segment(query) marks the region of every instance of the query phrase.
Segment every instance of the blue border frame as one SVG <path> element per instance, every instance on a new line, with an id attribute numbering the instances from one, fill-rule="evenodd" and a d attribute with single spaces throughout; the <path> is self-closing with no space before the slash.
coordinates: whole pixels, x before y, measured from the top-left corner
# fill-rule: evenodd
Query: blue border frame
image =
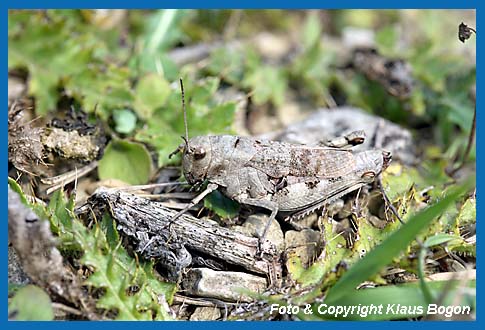
<path id="1" fill-rule="evenodd" d="M 133 9 L 154 8 L 214 8 L 222 9 L 229 8 L 248 9 L 252 8 L 267 9 L 275 8 L 290 9 L 310 9 L 314 8 L 337 9 L 353 8 L 360 9 L 383 9 L 392 8 L 403 9 L 410 8 L 423 9 L 427 8 L 432 9 L 470 9 L 477 8 L 479 1 L 463 0 L 465 1 L 447 0 L 410 0 L 399 2 L 395 1 L 371 0 L 362 1 L 354 0 L 346 0 L 332 1 L 304 0 L 296 2 L 292 2 L 287 0 L 267 0 L 261 1 L 253 0 L 228 2 L 224 0 L 207 0 L 203 2 L 193 1 L 186 1 L 168 0 L 162 1 L 150 0 L 138 1 L 134 4 L 127 1 L 105 0 L 100 1 L 92 0 L 75 0 L 68 3 L 63 3 L 59 1 L 45 0 L 40 4 L 38 2 L 30 0 L 18 0 L 13 3 L 8 5 L 9 8 L 44 8 L 104 8 L 108 9 L 115 8 L 129 8 Z"/>
<path id="2" fill-rule="evenodd" d="M 8 9 L 41 8 L 129 8 L 133 9 L 156 8 L 280 8 L 286 9 L 315 8 L 338 9 L 352 8 L 365 9 L 414 9 L 477 9 L 477 30 L 480 30 L 479 23 L 482 18 L 479 1 L 464 0 L 460 1 L 444 0 L 405 0 L 384 2 L 383 0 L 343 0 L 332 2 L 327 2 L 312 0 L 301 0 L 297 2 L 268 0 L 254 0 L 229 2 L 220 0 L 192 1 L 183 2 L 174 0 L 157 1 L 149 0 L 130 3 L 126 1 L 100 0 L 72 0 L 67 3 L 63 3 L 59 1 L 46 0 L 41 3 L 31 0 L 18 0 L 11 3 L 1 1 L 2 12 L 1 29 L 2 35 L 7 36 L 8 22 Z M 347 328 L 372 329 L 386 328 L 390 326 L 396 329 L 402 329 L 412 327 L 435 329 L 452 329 L 463 326 L 472 329 L 484 328 L 484 319 L 480 312 L 483 311 L 479 293 L 477 297 L 477 321 L 473 322 L 346 322 L 334 322 L 322 324 L 318 322 L 196 322 L 146 323 L 134 322 L 109 322 L 105 323 L 97 322 L 86 323 L 82 322 L 7 322 L 8 311 L 7 304 L 7 277 L 5 272 L 3 278 L 1 306 L 4 312 L 1 322 L 5 328 L 18 329 L 29 328 L 50 329 L 54 327 L 61 328 L 76 328 L 81 329 L 87 326 L 93 329 L 108 328 L 118 329 L 123 328 L 152 328 L 162 326 L 166 326 L 184 329 L 194 327 L 228 329 L 251 329 L 255 327 L 278 329 L 289 327 L 293 328 L 302 326 L 316 329 L 328 326 L 339 329 Z M 4 219 L 4 230 L 1 237 L 5 245 L 8 241 L 7 218 L 7 184 L 1 189 Z M 482 130 L 482 116 L 480 110 L 480 92 L 477 84 L 477 142 L 483 140 L 485 134 Z M 4 120 L 1 124 L 3 128 L 1 136 L 4 147 L 8 144 L 8 125 L 5 111 Z M 481 153 L 485 151 L 485 145 L 477 143 L 477 173 L 481 173 L 482 161 Z M 479 191 L 477 195 L 477 218 L 484 213 Z M 2 171 L 8 172 L 7 149 L 3 151 Z M 8 262 L 7 250 L 5 247 L 0 254 L 2 263 L 5 267 Z M 483 176 L 477 175 L 477 187 L 480 192 L 484 188 Z M 4 92 L 4 100 L 7 100 L 7 80 L 5 75 L 1 82 Z M 8 69 L 7 52 L 2 52 L 2 60 Z M 482 75 L 479 64 L 477 60 L 477 83 Z M 478 259 L 481 259 L 481 243 L 477 242 Z M 477 282 L 477 294 L 481 291 L 481 281 Z M 477 42 L 477 59 L 482 47 Z M 482 222 L 478 221 L 478 232 L 481 232 Z M 8 48 L 8 40 L 4 40 L 5 44 Z M 481 271 L 477 270 L 477 274 L 481 276 Z"/>

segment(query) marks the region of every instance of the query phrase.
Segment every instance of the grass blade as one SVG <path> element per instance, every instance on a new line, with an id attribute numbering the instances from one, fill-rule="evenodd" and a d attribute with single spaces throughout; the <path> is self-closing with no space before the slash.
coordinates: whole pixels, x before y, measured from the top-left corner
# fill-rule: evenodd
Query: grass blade
<path id="1" fill-rule="evenodd" d="M 329 291 L 326 298 L 326 302 L 334 302 L 349 294 L 354 294 L 356 287 L 361 283 L 377 273 L 412 242 L 421 230 L 425 228 L 450 205 L 460 196 L 465 193 L 474 181 L 470 180 L 466 184 L 455 189 L 442 199 L 433 205 L 428 207 L 414 216 L 404 225 L 364 258 L 356 264 L 347 272 L 342 277 Z"/>
<path id="2" fill-rule="evenodd" d="M 147 44 L 146 50 L 151 54 L 155 53 L 164 42 L 167 35 L 175 20 L 177 13 L 178 9 L 166 9 L 161 12 L 162 13 L 152 34 Z"/>
<path id="3" fill-rule="evenodd" d="M 310 318 L 315 319 L 338 320 L 391 320 L 402 319 L 427 315 L 428 303 L 422 293 L 419 282 L 414 282 L 401 285 L 389 286 L 360 290 L 356 291 L 333 303 L 331 305 L 336 306 L 365 306 L 358 312 L 356 308 L 353 313 L 336 316 L 315 312 Z M 470 306 L 470 316 L 475 311 L 475 305 L 476 295 L 467 290 L 467 288 L 476 288 L 476 281 L 471 281 L 465 285 L 461 281 L 456 280 L 452 281 L 444 281 L 428 282 L 427 284 L 434 296 L 438 296 L 446 290 L 446 299 L 440 302 L 440 305 Z M 320 311 L 329 310 L 327 306 L 323 306 Z M 370 306 L 376 306 L 377 310 L 371 311 Z M 300 314 L 300 318 L 307 319 L 306 315 Z M 457 296 L 461 297 L 459 302 L 455 301 Z"/>

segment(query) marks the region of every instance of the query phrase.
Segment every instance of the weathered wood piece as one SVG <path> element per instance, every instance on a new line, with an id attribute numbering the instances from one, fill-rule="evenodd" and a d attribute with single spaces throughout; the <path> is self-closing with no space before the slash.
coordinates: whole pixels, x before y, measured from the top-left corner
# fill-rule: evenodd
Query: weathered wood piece
<path id="1" fill-rule="evenodd" d="M 161 203 L 148 200 L 119 190 L 100 188 L 88 199 L 88 204 L 78 211 L 82 212 L 92 208 L 96 212 L 108 210 L 117 223 L 117 229 L 131 239 L 137 253 L 146 259 L 155 258 L 167 268 L 171 280 L 179 281 L 182 270 L 191 264 L 192 258 L 189 251 L 194 251 L 223 260 L 228 263 L 241 266 L 252 272 L 266 275 L 272 278 L 281 278 L 281 265 L 279 261 L 279 254 L 269 240 L 264 245 L 268 247 L 264 252 L 258 249 L 259 239 L 219 226 L 216 222 L 205 219 L 198 219 L 186 214 L 174 221 L 172 220 L 176 212 L 165 207 Z"/>

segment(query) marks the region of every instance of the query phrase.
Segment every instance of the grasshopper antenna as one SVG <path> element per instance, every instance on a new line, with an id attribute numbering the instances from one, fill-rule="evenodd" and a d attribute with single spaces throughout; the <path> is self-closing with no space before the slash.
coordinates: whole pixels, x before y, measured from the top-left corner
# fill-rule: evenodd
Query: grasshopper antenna
<path id="1" fill-rule="evenodd" d="M 185 149 L 189 154 L 190 150 L 188 140 L 189 140 L 188 133 L 187 117 L 185 103 L 185 96 L 183 82 L 182 78 L 180 78 L 180 83 L 181 93 L 182 103 L 184 122 L 185 132 L 185 136 L 182 136 L 183 141 L 184 139 L 185 145 Z M 180 152 L 183 152 L 184 149 L 180 145 L 176 150 L 170 153 L 168 157 L 169 159 L 176 154 Z"/>
<path id="2" fill-rule="evenodd" d="M 187 151 L 189 150 L 189 146 L 188 141 L 189 140 L 188 133 L 187 116 L 186 111 L 185 100 L 185 96 L 183 82 L 182 78 L 180 78 L 180 83 L 182 102 L 183 112 L 184 118 L 185 136 L 184 140 L 185 140 Z"/>

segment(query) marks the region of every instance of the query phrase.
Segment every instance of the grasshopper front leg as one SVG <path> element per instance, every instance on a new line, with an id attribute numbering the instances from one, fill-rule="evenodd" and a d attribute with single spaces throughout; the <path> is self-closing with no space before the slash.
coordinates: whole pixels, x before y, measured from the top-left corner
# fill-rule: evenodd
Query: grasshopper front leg
<path id="1" fill-rule="evenodd" d="M 213 183 L 209 183 L 206 189 L 192 200 L 187 206 L 176 214 L 171 220 L 172 222 L 179 218 L 182 215 L 187 212 L 190 208 L 194 206 L 204 199 L 207 195 L 216 190 L 217 190 L 218 186 L 217 184 Z"/>

